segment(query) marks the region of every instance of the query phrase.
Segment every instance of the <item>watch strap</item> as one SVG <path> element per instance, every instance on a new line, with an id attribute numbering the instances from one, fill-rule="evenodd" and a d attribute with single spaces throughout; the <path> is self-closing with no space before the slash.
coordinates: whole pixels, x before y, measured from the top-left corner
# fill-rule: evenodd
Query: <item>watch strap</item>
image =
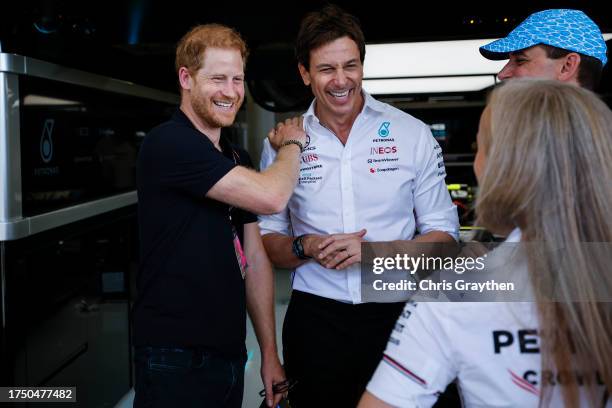
<path id="1" fill-rule="evenodd" d="M 300 259 L 304 260 L 308 259 L 311 259 L 311 257 L 306 255 L 305 254 L 304 252 L 303 241 L 305 234 L 297 237 L 293 240 L 292 246 L 292 250 L 295 255 Z"/>

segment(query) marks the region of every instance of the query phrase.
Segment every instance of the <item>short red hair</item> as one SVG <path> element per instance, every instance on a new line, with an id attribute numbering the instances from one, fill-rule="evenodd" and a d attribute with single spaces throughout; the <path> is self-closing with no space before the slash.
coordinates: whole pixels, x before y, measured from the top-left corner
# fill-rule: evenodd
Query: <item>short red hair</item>
<path id="1" fill-rule="evenodd" d="M 237 31 L 229 27 L 219 24 L 206 24 L 196 26 L 183 36 L 179 42 L 176 49 L 175 67 L 177 74 L 181 67 L 186 67 L 190 73 L 194 73 L 200 69 L 202 65 L 204 53 L 207 47 L 220 48 L 226 48 L 235 49 L 239 51 L 245 64 L 248 54 L 248 50 L 245 42 Z"/>

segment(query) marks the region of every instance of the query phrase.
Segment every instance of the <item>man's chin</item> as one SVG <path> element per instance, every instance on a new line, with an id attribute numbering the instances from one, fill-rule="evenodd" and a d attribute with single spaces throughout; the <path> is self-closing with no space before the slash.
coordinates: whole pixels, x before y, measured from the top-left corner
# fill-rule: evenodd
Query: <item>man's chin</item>
<path id="1" fill-rule="evenodd" d="M 331 111 L 336 114 L 341 115 L 347 114 L 352 112 L 355 108 L 355 103 L 352 103 L 338 104 L 337 103 L 332 105 L 330 104 L 329 106 Z"/>
<path id="2" fill-rule="evenodd" d="M 210 124 L 211 126 L 219 128 L 232 126 L 235 121 L 236 115 L 226 116 L 217 115 L 211 116 L 205 116 L 201 119 Z"/>
<path id="3" fill-rule="evenodd" d="M 235 121 L 236 115 L 234 115 L 230 118 L 216 118 L 218 123 L 219 127 L 228 127 L 232 125 Z"/>

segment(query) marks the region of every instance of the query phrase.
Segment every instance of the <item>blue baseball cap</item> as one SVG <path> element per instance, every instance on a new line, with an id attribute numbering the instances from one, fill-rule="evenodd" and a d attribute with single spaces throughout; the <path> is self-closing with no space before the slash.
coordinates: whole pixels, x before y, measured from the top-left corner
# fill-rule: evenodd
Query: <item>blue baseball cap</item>
<path id="1" fill-rule="evenodd" d="M 509 59 L 509 53 L 528 48 L 540 44 L 544 44 L 570 51 L 579 53 L 599 59 L 604 66 L 607 61 L 607 47 L 599 27 L 583 12 L 579 10 L 563 9 L 550 9 L 534 13 L 521 23 L 505 37 L 480 47 L 480 52 L 485 58 L 493 60 Z"/>

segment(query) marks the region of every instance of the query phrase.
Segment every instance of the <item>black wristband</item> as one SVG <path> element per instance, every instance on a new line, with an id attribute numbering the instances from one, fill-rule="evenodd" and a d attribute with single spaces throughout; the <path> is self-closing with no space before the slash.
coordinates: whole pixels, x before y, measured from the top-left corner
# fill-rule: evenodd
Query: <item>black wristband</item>
<path id="1" fill-rule="evenodd" d="M 303 144 L 299 141 L 294 139 L 290 139 L 281 144 L 281 148 L 288 145 L 293 144 L 297 145 L 300 149 L 300 153 L 303 153 L 305 148 Z"/>
<path id="2" fill-rule="evenodd" d="M 293 240 L 292 246 L 292 250 L 295 255 L 300 259 L 304 260 L 309 259 L 313 258 L 312 257 L 305 255 L 304 251 L 303 242 L 302 242 L 305 235 L 300 235 Z"/>

